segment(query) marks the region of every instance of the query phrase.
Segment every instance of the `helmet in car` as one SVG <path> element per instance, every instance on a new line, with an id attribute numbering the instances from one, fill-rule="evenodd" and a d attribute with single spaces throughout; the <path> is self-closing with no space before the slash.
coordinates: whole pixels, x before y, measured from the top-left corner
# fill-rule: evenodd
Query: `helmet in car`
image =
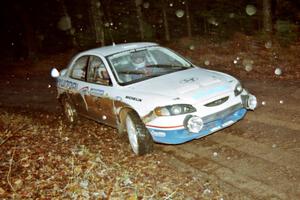
<path id="1" fill-rule="evenodd" d="M 146 61 L 146 57 L 144 53 L 145 52 L 138 51 L 140 52 L 132 52 L 131 55 L 131 59 L 132 63 L 136 69 L 139 69 L 145 67 Z"/>

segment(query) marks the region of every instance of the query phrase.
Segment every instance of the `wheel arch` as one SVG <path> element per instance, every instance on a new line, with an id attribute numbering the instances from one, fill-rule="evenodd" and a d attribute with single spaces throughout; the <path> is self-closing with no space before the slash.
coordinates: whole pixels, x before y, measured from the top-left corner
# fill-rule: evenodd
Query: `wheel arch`
<path id="1" fill-rule="evenodd" d="M 118 130 L 121 136 L 122 135 L 126 133 L 126 127 L 125 120 L 128 112 L 131 111 L 135 112 L 140 118 L 140 116 L 136 110 L 130 106 L 128 105 L 124 105 L 124 106 L 118 109 Z"/>
<path id="2" fill-rule="evenodd" d="M 70 99 L 68 93 L 66 92 L 64 92 L 60 94 L 57 96 L 58 101 L 62 104 L 63 99 L 67 98 Z M 73 103 L 73 102 L 72 101 L 72 103 Z"/>

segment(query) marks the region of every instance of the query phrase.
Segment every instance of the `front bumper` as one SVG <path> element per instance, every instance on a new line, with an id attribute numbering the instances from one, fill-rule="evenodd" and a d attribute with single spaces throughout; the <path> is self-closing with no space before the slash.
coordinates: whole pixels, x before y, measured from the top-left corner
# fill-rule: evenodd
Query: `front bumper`
<path id="1" fill-rule="evenodd" d="M 152 136 L 154 141 L 159 143 L 174 144 L 178 144 L 186 142 L 191 140 L 200 138 L 215 132 L 231 125 L 243 118 L 247 112 L 243 105 L 237 104 L 223 111 L 207 116 L 203 118 L 204 124 L 202 129 L 197 133 L 191 133 L 184 127 L 176 129 L 170 130 L 166 129 L 162 129 L 147 127 Z"/>

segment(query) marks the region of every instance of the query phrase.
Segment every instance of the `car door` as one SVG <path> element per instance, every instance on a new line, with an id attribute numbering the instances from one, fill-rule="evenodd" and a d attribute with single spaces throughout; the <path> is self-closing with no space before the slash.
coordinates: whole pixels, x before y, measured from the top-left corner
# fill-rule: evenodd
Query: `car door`
<path id="1" fill-rule="evenodd" d="M 76 82 L 78 85 L 78 90 L 72 90 L 69 94 L 76 109 L 78 113 L 85 115 L 87 110 L 87 104 L 84 97 L 88 91 L 86 85 L 86 76 L 87 68 L 89 60 L 89 56 L 87 55 L 83 55 L 85 56 L 81 56 L 75 60 L 71 67 L 70 77 L 72 81 Z"/>
<path id="2" fill-rule="evenodd" d="M 89 86 L 89 94 L 84 97 L 86 101 L 88 106 L 88 115 L 92 118 L 100 122 L 113 126 L 115 126 L 116 122 L 116 117 L 114 111 L 114 107 L 112 95 L 113 89 L 111 81 L 106 68 L 101 58 L 97 56 L 91 55 L 89 61 L 87 73 L 87 82 Z"/>

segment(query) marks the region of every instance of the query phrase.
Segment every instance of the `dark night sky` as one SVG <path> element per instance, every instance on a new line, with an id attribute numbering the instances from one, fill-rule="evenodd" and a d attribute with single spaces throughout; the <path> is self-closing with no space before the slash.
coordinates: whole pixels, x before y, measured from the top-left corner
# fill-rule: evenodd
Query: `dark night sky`
<path id="1" fill-rule="evenodd" d="M 61 1 L 57 0 L 39 1 L 41 0 L 28 0 L 24 1 L 18 0 L 12 0 L 1 5 L 1 57 L 19 57 L 25 55 L 26 43 L 26 30 L 32 30 L 28 34 L 34 34 L 36 39 L 35 46 L 42 52 L 54 52 L 57 50 L 63 50 L 62 47 L 67 48 L 70 43 L 66 43 L 68 36 L 66 32 L 62 31 L 57 28 L 57 23 L 63 14 Z M 249 0 L 242 0 L 238 2 L 232 2 L 232 9 L 229 2 L 224 0 L 207 1 L 200 1 L 192 0 L 191 12 L 195 19 L 206 11 L 210 11 L 214 9 L 220 14 L 219 10 L 231 10 L 235 11 L 238 9 L 243 11 L 245 5 L 250 4 L 260 6 L 255 3 L 261 1 Z M 79 0 L 65 0 L 65 4 L 74 24 L 74 28 L 78 31 L 88 31 L 88 10 L 85 1 Z M 119 1 L 110 0 L 112 1 L 104 1 L 104 18 L 109 14 L 115 23 L 124 20 L 124 13 L 129 12 L 126 18 L 132 17 L 135 22 L 135 14 L 133 0 Z M 299 24 L 300 12 L 300 0 L 274 0 L 272 5 L 276 5 L 276 16 L 273 18 L 278 18 L 292 21 Z M 159 39 L 160 35 L 163 30 L 157 23 L 161 20 L 161 13 L 158 1 L 150 0 L 145 2 L 149 2 L 150 6 L 148 9 L 144 9 L 148 21 L 153 20 L 148 23 L 155 27 L 157 33 L 151 37 Z M 169 18 L 171 27 L 173 27 L 173 34 L 178 34 L 178 38 L 182 36 L 180 31 L 184 22 L 182 19 L 176 19 L 176 16 L 171 13 Z M 168 1 L 174 5 L 171 9 L 175 10 L 177 6 L 181 8 L 183 0 Z M 108 2 L 111 2 L 110 7 L 110 12 L 107 13 Z M 194 31 L 202 28 L 193 27 Z M 126 35 L 119 36 L 125 39 Z M 134 21 L 132 27 L 136 27 Z M 134 38 L 131 40 L 138 40 L 138 38 Z M 242 8 L 235 8 L 238 6 Z M 168 12 L 174 12 L 171 10 Z M 280 3 L 274 4 L 276 2 Z"/>

